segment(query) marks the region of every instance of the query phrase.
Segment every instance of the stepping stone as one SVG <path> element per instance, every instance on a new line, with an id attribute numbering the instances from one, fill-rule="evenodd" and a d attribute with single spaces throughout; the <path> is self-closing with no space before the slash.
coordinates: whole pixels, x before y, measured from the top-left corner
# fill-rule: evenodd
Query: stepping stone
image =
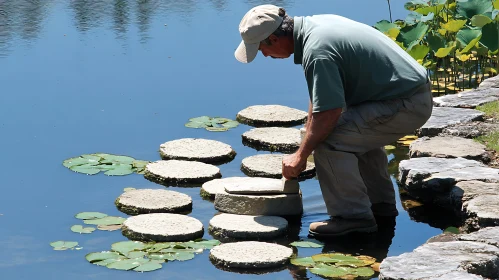
<path id="1" fill-rule="evenodd" d="M 244 159 L 242 161 L 241 169 L 246 175 L 254 177 L 282 178 L 282 161 L 285 155 L 281 154 L 261 154 L 259 155 L 251 156 Z M 307 161 L 306 169 L 300 174 L 299 179 L 304 179 L 311 178 L 315 176 L 315 165 L 313 162 Z"/>
<path id="2" fill-rule="evenodd" d="M 484 243 L 498 247 L 499 247 L 499 227 L 487 227 L 489 228 L 480 229 L 479 231 L 468 234 L 463 235 L 459 235 L 459 240 L 469 241 L 473 241 L 477 242 Z"/>
<path id="3" fill-rule="evenodd" d="M 241 268 L 250 269 L 267 268 L 279 266 L 287 264 L 293 253 L 292 249 L 281 245 L 269 243 L 252 241 L 244 241 L 242 242 L 227 243 L 214 247 L 210 252 L 210 260 L 216 265 L 231 268 Z"/>
<path id="4" fill-rule="evenodd" d="M 251 106 L 241 111 L 237 115 L 237 120 L 238 122 L 253 126 L 293 126 L 303 124 L 306 120 L 308 114 L 304 111 L 280 105 L 254 105 L 256 106 Z"/>
<path id="5" fill-rule="evenodd" d="M 259 216 L 243 215 L 227 214 L 223 213 L 216 216 L 209 221 L 209 231 L 213 234 L 219 237 L 224 237 L 240 239 L 267 239 L 276 237 L 285 234 L 287 229 L 288 223 L 286 219 L 276 216 Z"/>
<path id="6" fill-rule="evenodd" d="M 236 153 L 231 146 L 218 141 L 205 139 L 185 138 L 167 142 L 160 145 L 160 154 L 162 159 L 167 160 L 179 160 L 198 161 L 206 163 L 225 163 L 231 161 L 236 155 Z"/>
<path id="7" fill-rule="evenodd" d="M 477 229 L 487 227 L 492 227 L 499 226 L 499 207 L 498 203 L 499 199 L 499 195 L 480 195 L 463 204 L 463 207 L 466 211 L 468 218 L 466 222 L 469 228 Z"/>
<path id="8" fill-rule="evenodd" d="M 299 188 L 299 184 L 297 180 L 289 180 L 289 183 L 284 184 L 284 177 L 280 180 L 271 178 L 249 177 L 246 177 L 246 180 L 241 180 L 239 183 L 229 184 L 225 187 L 225 191 L 230 194 L 298 194 L 300 190 Z"/>
<path id="9" fill-rule="evenodd" d="M 215 196 L 214 208 L 220 211 L 233 214 L 244 215 L 284 216 L 288 216 L 301 215 L 303 211 L 302 199 L 300 194 L 261 195 L 248 195 L 230 194 L 226 192 L 220 192 Z"/>
<path id="10" fill-rule="evenodd" d="M 499 88 L 499 76 L 494 76 L 496 77 L 486 79 L 482 82 L 480 83 L 479 87 L 480 89 L 487 88 Z"/>
<path id="11" fill-rule="evenodd" d="M 267 127 L 265 128 L 255 128 L 250 130 L 246 132 L 242 135 L 243 144 L 250 147 L 254 148 L 258 150 L 264 150 L 286 152 L 292 152 L 296 151 L 299 147 L 301 141 L 300 134 L 300 130 L 295 128 L 271 127 Z"/>
<path id="12" fill-rule="evenodd" d="M 122 230 L 122 234 L 126 237 L 132 240 L 163 242 L 175 242 L 192 240 L 200 238 L 204 235 L 204 231 L 203 224 L 195 218 L 180 214 L 160 213 L 153 213 L 129 217 L 123 224 Z"/>
<path id="13" fill-rule="evenodd" d="M 433 101 L 436 106 L 444 107 L 467 108 L 474 108 L 481 105 L 499 100 L 499 89 L 487 88 L 477 89 L 465 91 L 457 94 L 450 94 L 434 98 Z"/>
<path id="14" fill-rule="evenodd" d="M 435 242 L 425 244 L 417 248 L 412 252 L 403 254 L 399 256 L 386 258 L 380 265 L 380 279 L 389 279 L 393 280 L 410 279 L 480 279 L 482 278 L 476 278 L 476 274 L 495 279 L 499 276 L 499 270 L 497 270 L 497 263 L 499 263 L 499 248 L 491 245 L 476 242 L 464 241 L 452 241 L 450 242 Z"/>
<path id="15" fill-rule="evenodd" d="M 461 210 L 462 204 L 476 197 L 484 195 L 495 195 L 499 193 L 499 183 L 487 183 L 479 181 L 461 181 L 463 182 L 458 182 L 455 186 L 451 191 L 450 196 L 452 203 L 457 209 Z"/>
<path id="16" fill-rule="evenodd" d="M 442 107 L 434 107 L 432 114 L 428 121 L 418 130 L 418 136 L 435 136 L 439 134 L 445 128 L 449 126 L 454 124 L 471 122 L 477 120 L 482 120 L 484 113 L 473 109 L 454 108 Z"/>
<path id="17" fill-rule="evenodd" d="M 133 190 L 125 192 L 116 199 L 115 204 L 120 211 L 130 215 L 146 214 L 151 213 L 170 213 L 190 211 L 192 208 L 192 200 L 190 196 L 179 192 L 167 190 L 155 189 L 140 189 L 138 190 Z"/>
<path id="18" fill-rule="evenodd" d="M 228 186 L 236 185 L 247 180 L 252 177 L 227 177 L 229 178 L 214 179 L 207 182 L 202 185 L 200 192 L 201 196 L 210 199 L 215 199 L 216 195 L 217 194 L 221 192 L 225 192 L 225 188 Z"/>
<path id="19" fill-rule="evenodd" d="M 460 157 L 468 159 L 478 160 L 484 162 L 489 162 L 490 158 L 488 154 L 485 150 L 485 146 L 473 140 L 459 137 L 435 137 L 431 138 L 425 137 L 412 142 L 410 146 L 410 152 L 409 154 L 411 158 L 418 157 L 429 157 L 452 158 Z"/>
<path id="20" fill-rule="evenodd" d="M 474 138 L 491 133 L 492 132 L 499 130 L 499 124 L 494 123 L 476 122 L 470 122 L 472 123 L 459 124 L 448 127 L 444 129 L 440 135 L 445 136 L 456 136 L 466 138 Z"/>
<path id="21" fill-rule="evenodd" d="M 161 160 L 159 161 L 153 162 L 146 165 L 144 177 L 149 180 L 155 182 L 166 185 L 171 184 L 197 184 L 206 182 L 213 179 L 219 178 L 222 176 L 219 168 L 213 165 L 204 163 L 191 161 L 169 160 L 165 161 Z"/>

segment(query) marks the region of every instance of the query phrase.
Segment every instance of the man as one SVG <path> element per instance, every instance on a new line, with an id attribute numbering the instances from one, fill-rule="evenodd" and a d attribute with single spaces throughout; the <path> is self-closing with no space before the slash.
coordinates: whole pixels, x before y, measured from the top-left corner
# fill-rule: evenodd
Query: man
<path id="1" fill-rule="evenodd" d="M 287 15 L 284 9 L 271 5 L 262 5 L 251 9 L 240 22 L 239 30 L 243 40 L 234 55 L 242 63 L 250 63 L 260 50 L 265 57 L 286 58 L 294 54 L 294 63 L 302 65 L 310 97 L 308 116 L 306 127 L 307 133 L 297 152 L 284 158 L 282 170 L 284 178 L 296 178 L 305 168 L 307 158 L 313 151 L 317 175 L 330 219 L 326 221 L 311 223 L 309 231 L 313 236 L 333 236 L 356 232 L 372 232 L 378 230 L 374 216 L 397 216 L 397 212 L 394 189 L 387 170 L 387 157 L 383 147 L 406 135 L 411 134 L 428 120 L 432 111 L 432 98 L 429 79 L 425 69 L 388 37 L 370 26 L 336 15 L 319 15 L 293 18 Z"/>

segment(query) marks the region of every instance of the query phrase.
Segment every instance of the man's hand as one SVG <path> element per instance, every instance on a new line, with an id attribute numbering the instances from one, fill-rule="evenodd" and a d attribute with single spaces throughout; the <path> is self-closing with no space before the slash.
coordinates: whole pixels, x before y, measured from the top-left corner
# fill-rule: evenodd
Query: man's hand
<path id="1" fill-rule="evenodd" d="M 307 159 L 302 159 L 297 153 L 293 153 L 295 154 L 288 155 L 283 158 L 282 167 L 282 172 L 283 176 L 287 179 L 292 179 L 297 178 L 302 171 L 306 168 Z"/>

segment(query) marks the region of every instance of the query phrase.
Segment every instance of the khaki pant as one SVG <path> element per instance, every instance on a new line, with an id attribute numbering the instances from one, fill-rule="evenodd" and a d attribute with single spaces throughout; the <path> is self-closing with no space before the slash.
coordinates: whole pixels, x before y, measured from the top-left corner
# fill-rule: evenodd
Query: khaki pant
<path id="1" fill-rule="evenodd" d="M 314 150 L 314 157 L 318 179 L 328 212 L 329 216 L 340 216 L 344 218 L 372 218 L 371 203 L 378 203 L 382 202 L 395 204 L 395 191 L 387 169 L 387 156 L 384 149 L 385 145 L 392 143 L 406 135 L 413 134 L 415 130 L 424 125 L 431 115 L 433 105 L 430 82 L 420 88 L 409 98 L 367 102 L 349 107 L 339 118 L 337 125 L 329 136 Z"/>

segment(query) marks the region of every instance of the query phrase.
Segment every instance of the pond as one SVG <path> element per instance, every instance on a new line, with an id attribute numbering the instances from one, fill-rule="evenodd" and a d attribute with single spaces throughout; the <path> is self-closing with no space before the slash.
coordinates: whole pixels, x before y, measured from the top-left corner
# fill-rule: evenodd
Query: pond
<path id="1" fill-rule="evenodd" d="M 127 155 L 143 160 L 159 160 L 159 144 L 175 139 L 193 137 L 217 140 L 230 144 L 238 154 L 233 161 L 220 167 L 223 177 L 241 176 L 240 163 L 243 158 L 260 153 L 241 144 L 241 134 L 251 128 L 245 125 L 220 133 L 183 127 L 189 118 L 205 115 L 232 118 L 242 109 L 256 104 L 279 104 L 306 110 L 308 96 L 301 68 L 291 60 L 264 59 L 260 54 L 252 64 L 244 65 L 235 60 L 233 53 L 240 41 L 237 27 L 242 16 L 249 8 L 265 2 L 253 0 L 236 1 L 228 0 L 194 1 L 146 0 L 0 0 L 0 113 L 1 145 L 4 159 L 0 164 L 3 176 L 0 204 L 0 267 L 3 279 L 107 279 L 113 277 L 130 279 L 320 279 L 309 272 L 291 267 L 278 272 L 263 275 L 239 274 L 220 270 L 209 263 L 207 250 L 192 261 L 167 263 L 160 271 L 142 274 L 112 270 L 89 264 L 84 257 L 89 252 L 108 250 L 113 242 L 127 240 L 118 232 L 95 231 L 91 234 L 79 235 L 68 230 L 78 222 L 73 215 L 86 210 L 127 217 L 116 209 L 114 201 L 126 187 L 143 188 L 165 188 L 146 180 L 140 175 L 109 177 L 102 174 L 90 176 L 75 173 L 62 166 L 62 161 L 70 157 L 98 152 Z M 385 228 L 372 240 L 338 240 L 327 243 L 323 249 L 298 249 L 298 256 L 308 256 L 325 251 L 366 254 L 381 258 L 411 251 L 451 224 L 440 211 L 419 207 L 406 212 L 402 206 L 403 194 L 397 200 L 399 212 L 395 226 Z M 336 13 L 370 25 L 389 17 L 387 3 L 381 0 L 337 1 L 304 1 L 269 1 L 286 8 L 290 15 L 306 15 L 322 13 Z M 295 239 L 306 238 L 309 223 L 328 218 L 317 180 L 311 179 L 301 183 L 304 211 Z M 189 215 L 202 221 L 206 230 L 209 220 L 217 213 L 212 202 L 200 198 L 199 187 L 189 188 L 169 187 L 193 197 L 193 211 Z M 54 251 L 48 244 L 57 240 L 78 241 L 83 250 Z M 407 148 L 399 148 L 389 153 L 392 177 L 394 185 L 398 161 L 406 157 Z M 404 18 L 406 12 L 400 4 L 392 6 L 393 18 Z M 205 238 L 212 239 L 205 229 Z"/>

